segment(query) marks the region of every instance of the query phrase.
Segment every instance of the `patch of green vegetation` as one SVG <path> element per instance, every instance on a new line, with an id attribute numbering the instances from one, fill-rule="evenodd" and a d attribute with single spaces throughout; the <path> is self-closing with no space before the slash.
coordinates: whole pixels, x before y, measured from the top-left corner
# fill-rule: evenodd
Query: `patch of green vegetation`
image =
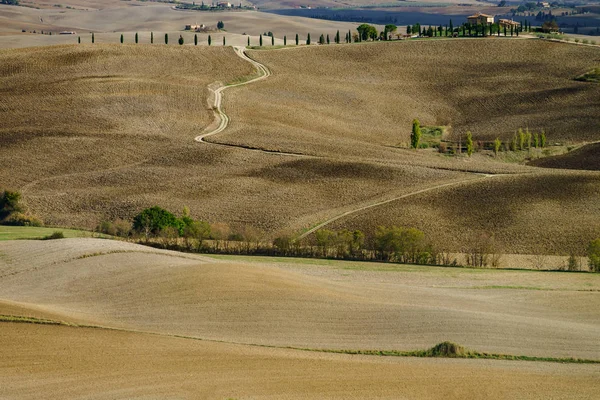
<path id="1" fill-rule="evenodd" d="M 298 47 L 300 46 L 292 45 L 267 45 L 263 46 L 253 46 L 247 47 L 248 49 L 253 50 L 273 50 L 291 47 Z M 270 37 L 266 36 L 264 37 L 270 39 Z"/>
<path id="2" fill-rule="evenodd" d="M 405 357 L 438 358 L 484 359 L 522 361 L 536 361 L 566 363 L 591 364 L 600 364 L 600 360 L 584 359 L 568 357 L 564 358 L 554 357 L 543 357 L 516 355 L 486 353 L 469 350 L 458 344 L 446 341 L 426 350 L 407 351 L 385 350 L 333 350 L 325 349 L 321 350 L 315 349 L 298 349 L 300 350 L 321 352 L 343 354 L 380 356 Z"/>
<path id="3" fill-rule="evenodd" d="M 4 315 L 0 315 L 0 322 L 25 323 L 38 324 L 49 325 L 72 326 L 76 326 L 78 325 L 68 323 L 61 321 L 52 320 L 39 318 L 22 316 Z"/>
<path id="4" fill-rule="evenodd" d="M 444 126 L 420 126 L 421 132 L 420 147 L 424 148 L 439 147 L 440 143 L 442 139 L 445 134 L 447 128 Z"/>
<path id="5" fill-rule="evenodd" d="M 588 82 L 600 83 L 600 67 L 597 67 L 592 70 L 582 75 L 575 78 L 575 80 L 579 81 Z"/>
<path id="6" fill-rule="evenodd" d="M 0 226 L 0 241 L 5 240 L 39 239 L 52 235 L 56 230 L 56 228 L 33 227 L 19 226 Z M 62 229 L 61 231 L 65 238 L 94 237 L 102 237 L 107 238 L 110 236 L 104 235 L 99 235 L 95 233 L 87 231 L 68 229 Z"/>

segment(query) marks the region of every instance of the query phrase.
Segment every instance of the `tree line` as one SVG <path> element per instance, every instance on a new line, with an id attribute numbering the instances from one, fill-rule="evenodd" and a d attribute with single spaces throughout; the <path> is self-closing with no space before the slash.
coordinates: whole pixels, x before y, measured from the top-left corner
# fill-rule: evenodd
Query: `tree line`
<path id="1" fill-rule="evenodd" d="M 122 236 L 144 244 L 167 249 L 191 252 L 319 258 L 346 260 L 372 261 L 422 265 L 488 267 L 496 268 L 500 266 L 500 256 L 497 252 L 493 236 L 484 234 L 471 238 L 466 246 L 466 251 L 462 260 L 428 238 L 424 232 L 413 227 L 391 226 L 380 226 L 373 232 L 343 229 L 339 230 L 319 229 L 312 235 L 299 241 L 290 235 L 281 235 L 271 240 L 265 240 L 263 232 L 251 227 L 233 230 L 227 224 L 219 223 L 210 224 L 206 222 L 192 219 L 188 208 L 184 208 L 180 218 L 165 209 L 155 206 L 143 210 L 130 221 L 119 220 L 114 222 L 104 221 L 98 225 L 97 231 L 105 234 Z M 591 271 L 600 272 L 600 238 L 588 244 L 589 267 Z"/>

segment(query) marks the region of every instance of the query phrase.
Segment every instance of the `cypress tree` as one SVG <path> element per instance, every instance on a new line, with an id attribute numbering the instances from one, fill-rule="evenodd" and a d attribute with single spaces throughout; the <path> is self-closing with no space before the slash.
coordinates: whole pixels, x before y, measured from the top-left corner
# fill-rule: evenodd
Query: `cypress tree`
<path id="1" fill-rule="evenodd" d="M 168 35 L 169 34 L 165 33 L 165 44 L 168 44 Z"/>
<path id="2" fill-rule="evenodd" d="M 352 37 L 350 29 L 348 32 L 348 43 L 352 43 Z"/>
<path id="3" fill-rule="evenodd" d="M 247 42 L 247 46 L 250 46 L 250 38 L 248 35 Z"/>
<path id="4" fill-rule="evenodd" d="M 226 46 L 226 38 L 227 37 L 223 36 L 223 46 Z"/>
<path id="5" fill-rule="evenodd" d="M 137 32 L 136 31 L 135 38 L 135 43 L 138 44 L 138 41 L 139 37 Z"/>
<path id="6" fill-rule="evenodd" d="M 540 134 L 540 145 L 542 148 L 546 147 L 546 135 L 544 130 L 542 130 Z"/>
<path id="7" fill-rule="evenodd" d="M 120 36 L 120 43 L 123 44 L 124 42 L 124 37 L 122 33 Z"/>
<path id="8" fill-rule="evenodd" d="M 418 119 L 413 119 L 413 124 L 411 136 L 411 146 L 412 148 L 417 149 L 419 146 L 421 135 L 420 123 L 419 123 Z"/>
<path id="9" fill-rule="evenodd" d="M 284 35 L 284 40 L 283 38 L 284 42 L 284 46 L 288 45 L 287 44 L 287 37 L 288 36 Z"/>
<path id="10" fill-rule="evenodd" d="M 501 147 L 501 142 L 499 138 L 496 138 L 494 142 L 494 152 L 495 156 L 497 156 L 499 151 Z"/>
<path id="11" fill-rule="evenodd" d="M 297 33 L 295 37 L 295 42 L 298 47 L 299 44 L 299 37 Z"/>
<path id="12" fill-rule="evenodd" d="M 80 45 L 81 41 L 81 40 L 79 36 L 78 37 L 78 42 Z"/>
<path id="13" fill-rule="evenodd" d="M 310 33 L 307 34 L 306 44 L 309 45 L 311 44 Z"/>
<path id="14" fill-rule="evenodd" d="M 259 40 L 259 46 L 263 47 L 261 46 L 263 46 L 263 38 L 261 33 Z"/>
<path id="15" fill-rule="evenodd" d="M 196 33 L 194 36 L 194 45 L 197 46 L 198 44 L 198 37 Z"/>
<path id="16" fill-rule="evenodd" d="M 95 43 L 95 36 L 93 32 L 92 35 L 92 43 Z"/>
<path id="17" fill-rule="evenodd" d="M 208 45 L 211 46 L 211 44 L 212 40 L 210 34 L 208 37 Z"/>
<path id="18" fill-rule="evenodd" d="M 319 38 L 319 44 L 323 44 L 325 43 L 325 39 L 323 34 L 321 34 Z"/>
<path id="19" fill-rule="evenodd" d="M 449 28 L 451 33 L 453 32 L 454 28 L 453 29 L 453 24 L 452 19 L 450 19 L 449 24 Z"/>
<path id="20" fill-rule="evenodd" d="M 271 41 L 272 47 L 275 43 L 273 42 L 275 41 L 274 36 L 273 34 L 271 37 Z"/>
<path id="21" fill-rule="evenodd" d="M 184 38 L 182 36 L 181 34 L 178 40 L 179 45 L 183 45 L 184 43 Z"/>
<path id="22" fill-rule="evenodd" d="M 326 39 L 327 44 L 330 44 L 330 38 L 328 33 Z"/>
<path id="23" fill-rule="evenodd" d="M 340 42 L 340 33 L 338 29 L 337 31 L 335 41 L 338 45 Z"/>
<path id="24" fill-rule="evenodd" d="M 514 30 L 512 24 L 510 28 L 510 32 L 511 38 L 513 35 Z"/>
<path id="25" fill-rule="evenodd" d="M 467 131 L 466 136 L 466 141 L 467 153 L 469 157 L 472 155 L 474 148 L 472 137 L 472 135 L 470 131 Z"/>
<path id="26" fill-rule="evenodd" d="M 154 36 L 152 31 L 151 33 L 151 44 L 155 43 L 154 42 Z"/>
<path id="27" fill-rule="evenodd" d="M 506 38 L 507 34 L 507 28 L 505 24 L 504 29 L 504 35 Z"/>

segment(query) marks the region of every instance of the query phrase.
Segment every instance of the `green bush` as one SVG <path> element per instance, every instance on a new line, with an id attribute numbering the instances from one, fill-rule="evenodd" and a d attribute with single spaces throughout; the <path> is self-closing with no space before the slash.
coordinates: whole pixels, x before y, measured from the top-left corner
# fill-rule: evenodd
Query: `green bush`
<path id="1" fill-rule="evenodd" d="M 146 209 L 134 217 L 133 224 L 133 230 L 139 233 L 144 233 L 147 238 L 150 234 L 157 235 L 168 227 L 174 227 L 179 234 L 179 235 L 183 235 L 185 224 L 182 220 L 178 219 L 174 214 L 157 206 Z"/>
<path id="2" fill-rule="evenodd" d="M 62 231 L 55 231 L 50 235 L 43 237 L 42 240 L 51 240 L 60 239 L 64 239 L 65 237 Z"/>
<path id="3" fill-rule="evenodd" d="M 600 238 L 590 242 L 587 250 L 588 260 L 589 267 L 592 272 L 600 272 Z"/>

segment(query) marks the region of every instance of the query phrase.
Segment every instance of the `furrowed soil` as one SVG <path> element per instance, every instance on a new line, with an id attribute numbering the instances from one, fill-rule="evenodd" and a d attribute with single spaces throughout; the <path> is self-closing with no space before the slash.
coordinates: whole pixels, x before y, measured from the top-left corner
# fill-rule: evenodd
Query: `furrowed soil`
<path id="1" fill-rule="evenodd" d="M 599 369 L 593 365 L 483 360 L 426 359 L 339 355 L 280 348 L 289 346 L 318 349 L 423 349 L 444 340 L 452 340 L 479 351 L 561 357 L 600 358 L 598 313 L 600 282 L 597 275 L 516 271 L 471 270 L 344 262 L 303 263 L 281 260 L 266 262 L 249 257 L 224 260 L 146 248 L 138 245 L 97 239 L 65 239 L 52 241 L 6 241 L 0 243 L 0 314 L 25 316 L 115 328 L 120 330 L 1 322 L 0 339 L 3 373 L 0 382 L 4 395 L 13 398 L 92 396 L 96 398 L 148 396 L 222 398 L 341 398 L 418 397 L 545 398 L 552 396 L 590 399 L 599 388 Z M 530 287 L 515 287 L 525 280 Z"/>

